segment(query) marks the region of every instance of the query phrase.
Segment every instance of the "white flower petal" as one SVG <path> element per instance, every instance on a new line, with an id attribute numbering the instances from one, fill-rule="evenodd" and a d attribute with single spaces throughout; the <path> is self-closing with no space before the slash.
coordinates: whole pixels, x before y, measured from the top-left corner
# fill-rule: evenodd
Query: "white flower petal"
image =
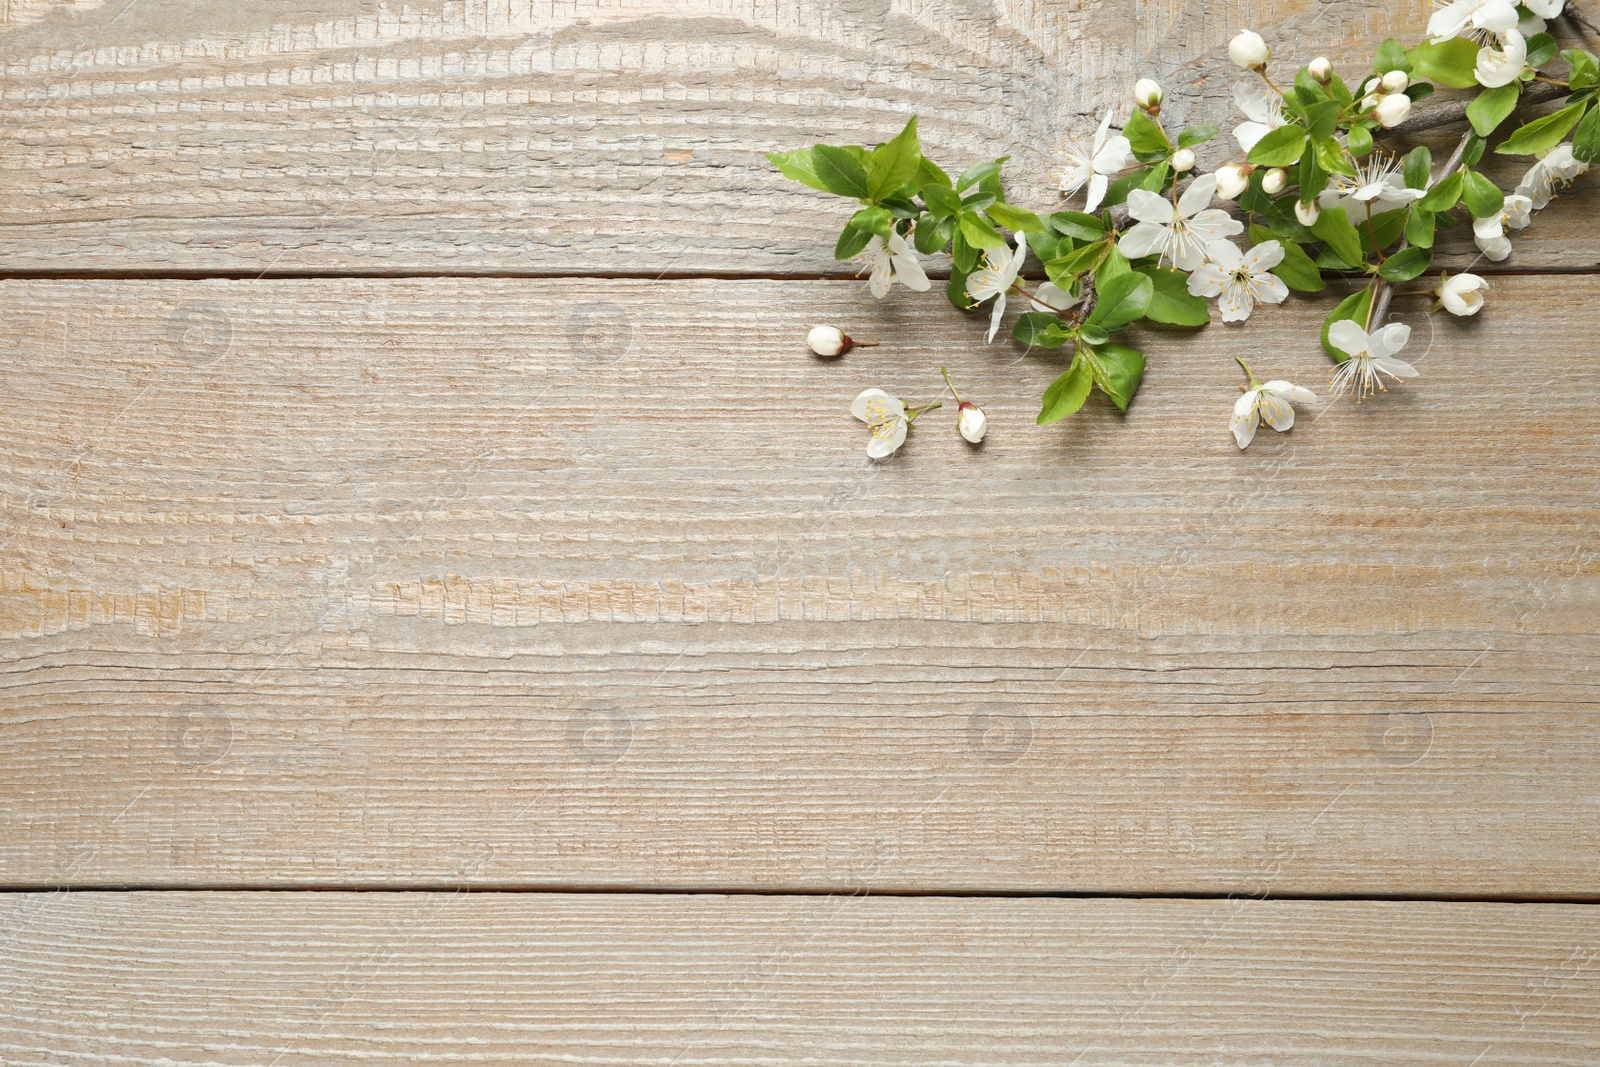
<path id="1" fill-rule="evenodd" d="M 880 388 L 869 388 L 860 393 L 851 404 L 851 413 L 860 420 L 869 423 L 903 415 L 905 410 L 904 403 Z"/>
<path id="2" fill-rule="evenodd" d="M 1194 180 L 1179 198 L 1177 211 L 1185 216 L 1193 216 L 1211 203 L 1217 187 L 1217 174 L 1208 173 Z"/>
<path id="3" fill-rule="evenodd" d="M 1211 209 L 1201 212 L 1188 221 L 1188 228 L 1202 243 L 1210 245 L 1222 242 L 1224 238 L 1242 233 L 1245 225 L 1221 209 Z"/>
<path id="4" fill-rule="evenodd" d="M 1134 189 L 1129 192 L 1127 200 L 1129 216 L 1140 222 L 1161 225 L 1169 224 L 1175 216 L 1174 207 L 1169 200 L 1151 191 L 1142 189 Z"/>
<path id="5" fill-rule="evenodd" d="M 1241 270 L 1245 259 L 1244 255 L 1238 247 L 1230 241 L 1220 240 L 1210 243 L 1207 252 L 1208 259 L 1230 275 Z"/>
<path id="6" fill-rule="evenodd" d="M 1231 276 L 1215 264 L 1208 263 L 1202 265 L 1190 274 L 1187 283 L 1187 290 L 1191 295 L 1209 298 L 1219 296 L 1231 281 Z"/>
<path id="7" fill-rule="evenodd" d="M 1554 18 L 1561 14 L 1565 5 L 1565 0 L 1523 0 L 1524 5 L 1536 16 L 1546 19 Z"/>
<path id="8" fill-rule="evenodd" d="M 875 425 L 867 447 L 867 453 L 870 458 L 881 459 L 893 454 L 905 441 L 908 430 L 908 421 L 902 417 L 886 423 Z"/>
<path id="9" fill-rule="evenodd" d="M 1291 402 L 1299 404 L 1314 403 L 1317 399 L 1316 394 L 1310 390 L 1293 384 L 1285 380 L 1272 380 L 1265 383 L 1265 389 L 1286 399 Z"/>
<path id="10" fill-rule="evenodd" d="M 1428 24 L 1427 31 L 1434 43 L 1441 43 L 1458 35 L 1470 21 L 1473 14 L 1484 0 L 1456 0 L 1433 13 Z"/>
<path id="11" fill-rule="evenodd" d="M 1367 351 L 1375 358 L 1389 357 L 1400 350 L 1408 343 L 1411 332 L 1411 326 L 1398 323 L 1391 323 L 1370 334 L 1368 338 Z"/>
<path id="12" fill-rule="evenodd" d="M 1220 295 L 1218 306 L 1221 312 L 1221 319 L 1225 322 L 1244 321 L 1248 319 L 1253 305 L 1248 289 L 1234 281 L 1229 284 Z"/>
<path id="13" fill-rule="evenodd" d="M 1269 240 L 1253 246 L 1242 258 L 1242 269 L 1251 274 L 1269 271 L 1282 262 L 1286 251 L 1279 240 Z"/>
<path id="14" fill-rule="evenodd" d="M 1294 410 L 1287 400 L 1269 390 L 1263 390 L 1258 406 L 1261 419 L 1280 432 L 1293 428 L 1295 417 Z"/>
<path id="15" fill-rule="evenodd" d="M 1503 237 L 1487 238 L 1479 237 L 1475 238 L 1476 245 L 1490 261 L 1501 262 L 1508 258 L 1514 249 L 1509 239 Z"/>
<path id="16" fill-rule="evenodd" d="M 1262 122 L 1244 122 L 1234 128 L 1233 134 L 1242 152 L 1248 154 L 1272 128 Z"/>
<path id="17" fill-rule="evenodd" d="M 1086 212 L 1092 213 L 1099 207 L 1109 187 L 1109 181 L 1106 175 L 1092 172 L 1088 180 L 1088 191 L 1085 208 Z"/>
<path id="18" fill-rule="evenodd" d="M 1486 87 L 1500 87 L 1517 80 L 1526 62 L 1527 52 L 1525 40 L 1517 30 L 1511 28 L 1503 37 L 1501 50 L 1489 46 L 1482 47 L 1477 56 L 1475 76 L 1479 83 Z"/>
<path id="19" fill-rule="evenodd" d="M 1349 319 L 1340 319 L 1330 325 L 1328 333 L 1330 344 L 1351 356 L 1367 352 L 1368 336 L 1361 324 Z"/>
<path id="20" fill-rule="evenodd" d="M 1007 299 L 1003 292 L 995 300 L 991 310 L 990 325 L 986 340 L 992 342 L 998 331 L 1006 307 Z"/>
<path id="21" fill-rule="evenodd" d="M 1094 171 L 1103 175 L 1115 174 L 1126 164 L 1131 152 L 1131 144 L 1126 136 L 1119 134 L 1107 140 L 1104 146 L 1095 152 L 1092 163 Z"/>
<path id="22" fill-rule="evenodd" d="M 1038 286 L 1034 293 L 1035 299 L 1057 310 L 1066 310 L 1072 308 L 1081 301 L 1081 297 L 1075 296 L 1051 282 L 1047 281 Z"/>
<path id="23" fill-rule="evenodd" d="M 1168 237 L 1168 230 L 1161 225 L 1147 221 L 1139 223 L 1124 233 L 1118 241 L 1118 249 L 1131 260 L 1152 254 L 1157 249 L 1164 246 Z"/>
<path id="24" fill-rule="evenodd" d="M 1240 449 L 1245 449 L 1252 441 L 1259 422 L 1259 416 L 1256 409 L 1256 401 L 1259 394 L 1258 390 L 1252 389 L 1241 396 L 1234 406 L 1230 424 L 1230 428 Z"/>
<path id="25" fill-rule="evenodd" d="M 1278 304 L 1283 302 L 1287 298 L 1289 291 L 1285 283 L 1275 274 L 1268 272 L 1264 272 L 1254 276 L 1251 280 L 1252 293 L 1256 300 L 1263 303 Z"/>
<path id="26" fill-rule="evenodd" d="M 1401 360 L 1390 357 L 1374 357 L 1372 363 L 1378 369 L 1396 378 L 1412 378 L 1421 374 L 1412 365 Z"/>

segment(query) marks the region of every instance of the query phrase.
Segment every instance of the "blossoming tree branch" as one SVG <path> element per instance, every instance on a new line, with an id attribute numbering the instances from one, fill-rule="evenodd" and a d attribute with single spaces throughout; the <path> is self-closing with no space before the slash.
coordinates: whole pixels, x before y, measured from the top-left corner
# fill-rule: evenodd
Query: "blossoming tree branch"
<path id="1" fill-rule="evenodd" d="M 964 311 L 987 305 L 987 336 L 992 342 L 1013 308 L 1012 336 L 1027 345 L 1071 352 L 1066 369 L 1045 391 L 1037 423 L 1051 424 L 1079 410 L 1094 389 L 1125 411 L 1141 384 L 1146 355 L 1117 336 L 1139 320 L 1193 327 L 1209 323 L 1214 300 L 1224 323 L 1245 322 L 1259 306 L 1326 289 L 1328 275 L 1363 278 L 1366 285 L 1331 309 L 1320 338 L 1332 362 L 1331 393 L 1361 400 L 1419 372 L 1401 358 L 1411 328 L 1387 320 L 1393 289 L 1429 273 L 1437 231 L 1468 223 L 1482 255 L 1499 262 L 1512 254 L 1510 231 L 1520 230 L 1600 155 L 1600 59 L 1586 49 L 1561 49 L 1543 21 L 1563 15 L 1564 0 L 1456 0 L 1433 14 L 1426 39 L 1407 49 L 1391 38 L 1378 47 L 1372 69 L 1346 81 L 1325 57 L 1313 59 L 1288 79 L 1273 72 L 1269 44 L 1248 29 L 1229 42 L 1229 58 L 1245 75 L 1231 92 L 1244 119 L 1231 131 L 1239 156 L 1210 173 L 1198 174 L 1194 149 L 1220 135 L 1215 125 L 1171 129 L 1162 119 L 1163 90 L 1154 80 L 1140 79 L 1119 131 L 1109 110 L 1091 136 L 1067 143 L 1059 188 L 1068 202 L 1081 195 L 1081 207 L 1042 215 L 1008 202 L 1002 178 L 1007 157 L 975 164 L 953 177 L 921 152 L 915 116 L 893 140 L 871 147 L 821 145 L 768 156 L 785 176 L 856 203 L 834 249 L 837 259 L 857 261 L 880 300 L 897 284 L 918 292 L 932 287 L 919 257 L 949 252 L 952 266 L 946 297 Z M 1230 426 L 1239 447 L 1247 447 L 1261 421 L 1281 431 L 1292 428 L 1295 404 L 1315 401 L 1313 392 L 1283 380 L 1262 381 L 1240 360 L 1250 383 L 1235 405 Z M 883 390 L 868 390 L 851 409 L 872 431 L 869 455 L 883 459 L 900 447 L 912 422 L 939 404 L 911 408 Z M 1558 100 L 1556 110 L 1513 127 L 1493 151 L 1533 160 L 1514 190 L 1502 190 L 1478 168 L 1488 144 L 1520 106 Z M 1485 280 L 1468 272 L 1438 277 L 1435 310 L 1473 316 L 1484 306 Z M 1401 155 L 1379 141 L 1454 121 L 1466 128 L 1442 164 L 1422 145 Z M 807 340 L 819 355 L 838 355 L 857 343 L 833 327 L 817 327 Z M 975 404 L 960 400 L 959 428 L 968 441 L 982 441 L 985 417 Z M 1464 101 L 1412 113 L 1437 87 L 1471 93 Z M 1030 254 L 1048 279 L 1030 287 L 1022 272 Z M 1593 30 L 1581 12 L 1564 14 Z"/>

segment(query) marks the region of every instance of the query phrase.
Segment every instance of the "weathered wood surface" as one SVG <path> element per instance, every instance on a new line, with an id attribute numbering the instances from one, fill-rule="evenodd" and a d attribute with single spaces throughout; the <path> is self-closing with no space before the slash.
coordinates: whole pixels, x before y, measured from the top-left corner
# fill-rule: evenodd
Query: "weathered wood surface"
<path id="1" fill-rule="evenodd" d="M 481 0 L 393 4 L 368 0 L 321 0 L 293 5 L 9 0 L 0 40 L 0 270 L 637 273 L 841 273 L 830 252 L 846 207 L 780 178 L 762 153 L 820 141 L 882 141 L 917 112 L 931 152 L 960 166 L 1009 151 L 1015 155 L 1014 198 L 1041 208 L 1054 203 L 1055 145 L 1092 127 L 1107 105 L 1125 109 L 1133 79 L 1153 74 L 1168 84 L 1171 119 L 1234 125 L 1224 42 L 1245 24 L 1264 30 L 1288 64 L 1322 51 L 1354 65 L 1387 36 L 1419 37 L 1432 7 L 1426 0 L 1208 4 L 943 0 L 792 3 L 767 0 Z M 1590 179 L 1518 237 L 1512 269 L 1593 268 L 1600 259 L 1597 182 Z M 1202 151 L 1203 165 L 1229 158 L 1231 139 Z M 1506 179 L 1527 165 L 1508 161 L 1496 174 Z"/>
<path id="2" fill-rule="evenodd" d="M 131 1064 L 509 1063 L 921 1065 L 931 1063 L 1158 1067 L 1268 1063 L 1285 1067 L 1590 1066 L 1600 1057 L 1600 909 L 1575 905 L 756 897 L 625 895 L 124 893 L 0 897 L 0 1055 L 8 1065 Z"/>
<path id="3" fill-rule="evenodd" d="M 0 878 L 7 885 L 448 885 L 1323 893 L 1581 898 L 1600 893 L 1594 477 L 1600 372 L 1588 350 L 1600 280 L 1505 278 L 1492 298 L 1523 311 L 1512 348 L 1497 318 L 1422 321 L 1420 299 L 1401 300 L 1423 378 L 1385 397 L 1305 411 L 1296 429 L 1237 452 L 1226 430 L 1242 333 L 1146 334 L 1147 384 L 1126 417 L 1097 399 L 1068 425 L 1034 428 L 1037 393 L 1060 370 L 1055 356 L 994 344 L 933 296 L 873 302 L 856 282 L 357 281 L 11 282 L 0 285 L 0 332 L 13 347 L 0 413 L 4 543 Z M 895 460 L 872 466 L 847 401 L 869 384 L 931 399 L 942 360 L 994 425 L 980 451 L 958 440 L 949 409 L 930 413 Z M 1328 369 L 1314 336 L 1327 302 L 1298 301 L 1259 313 L 1249 330 L 1257 372 L 1315 383 Z M 828 362 L 807 355 L 800 339 L 815 320 L 894 343 Z"/>

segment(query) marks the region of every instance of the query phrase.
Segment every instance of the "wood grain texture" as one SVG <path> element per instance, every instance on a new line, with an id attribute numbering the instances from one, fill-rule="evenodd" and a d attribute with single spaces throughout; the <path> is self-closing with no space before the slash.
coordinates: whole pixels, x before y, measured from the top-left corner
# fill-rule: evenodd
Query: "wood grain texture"
<path id="1" fill-rule="evenodd" d="M 16 347 L 0 411 L 4 543 L 0 878 L 5 884 L 627 886 L 1421 894 L 1588 898 L 1600 891 L 1594 477 L 1600 372 L 1578 337 L 1593 329 L 1600 279 L 1571 279 L 1556 302 L 1530 277 L 1498 282 L 1493 300 L 1540 310 L 1509 353 L 1496 318 L 1423 320 L 1419 299 L 1401 301 L 1423 378 L 1385 397 L 1307 410 L 1294 430 L 1237 451 L 1225 424 L 1240 381 L 1231 329 L 1143 335 L 1151 370 L 1126 417 L 1097 399 L 1065 426 L 1030 424 L 1057 357 L 995 344 L 932 296 L 873 302 L 856 282 L 592 281 L 9 282 L 0 287 L 0 330 Z M 992 419 L 981 450 L 958 439 L 950 410 L 930 412 L 892 462 L 872 465 L 847 402 L 869 384 L 931 399 L 941 361 Z M 1257 372 L 1314 383 L 1328 368 L 1314 337 L 1327 302 L 1296 300 L 1251 322 Z M 805 326 L 821 320 L 891 343 L 829 362 L 804 352 Z"/>
<path id="2" fill-rule="evenodd" d="M 1600 1057 L 1600 910 L 1585 906 L 1353 902 L 1157 901 L 403 894 L 11 894 L 1 898 L 0 1055 L 10 1067 L 80 1064 L 510 1063 L 922 1065 L 932 1063 L 1078 1067 L 1269 1064 L 1285 1067 L 1587 1067 Z"/>
<path id="3" fill-rule="evenodd" d="M 214 271 L 840 274 L 830 250 L 846 212 L 842 203 L 781 179 L 763 153 L 826 141 L 875 143 L 919 112 L 930 152 L 958 167 L 1013 152 L 1013 199 L 1042 208 L 1055 203 L 1056 145 L 1091 128 L 1108 105 L 1125 109 L 1134 78 L 1152 74 L 1168 84 L 1171 120 L 1234 125 L 1224 42 L 1245 24 L 1264 30 L 1288 63 L 1325 51 L 1343 64 L 1362 63 L 1385 36 L 1419 37 L 1432 7 L 1428 1 L 1249 2 L 980 0 L 838 0 L 799 4 L 774 0 L 425 0 L 415 3 L 319 0 L 282 5 L 11 1 L 0 37 L 0 269 L 12 271 L 174 270 Z M 1518 237 L 1514 269 L 1593 268 L 1600 259 L 1596 182 L 1590 179 Z M 1460 227 L 1440 245 L 1452 270 L 1475 256 Z M 1226 159 L 1234 146 L 1226 137 L 1201 152 L 1204 166 Z M 1509 184 L 1527 163 L 1504 161 L 1492 173 Z"/>

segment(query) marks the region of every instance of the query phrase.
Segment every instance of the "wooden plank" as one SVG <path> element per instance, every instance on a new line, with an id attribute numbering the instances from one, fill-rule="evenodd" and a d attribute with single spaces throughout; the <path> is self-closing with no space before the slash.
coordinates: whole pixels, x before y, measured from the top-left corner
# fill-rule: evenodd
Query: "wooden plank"
<path id="1" fill-rule="evenodd" d="M 0 963 L 0 1053 L 8 1064 L 303 1064 L 339 1061 L 553 1064 L 902 1064 L 1133 1065 L 1267 1063 L 1296 1067 L 1427 1067 L 1444 1064 L 1586 1067 L 1600 1057 L 1600 911 L 1585 906 L 1434 903 L 746 897 L 623 895 L 120 893 L 7 896 L 0 900 L 0 927 L 10 939 Z"/>
<path id="2" fill-rule="evenodd" d="M 1600 889 L 1594 496 L 1600 370 L 1574 338 L 1593 331 L 1600 279 L 1506 279 L 1491 298 L 1524 314 L 1511 352 L 1495 306 L 1479 320 L 1422 320 L 1423 300 L 1403 300 L 1423 378 L 1365 404 L 1320 408 L 1240 454 L 1224 427 L 1239 381 L 1234 333 L 1150 334 L 1147 384 L 1126 417 L 1097 400 L 1067 426 L 1033 428 L 1037 394 L 1059 370 L 1055 357 L 993 345 L 933 298 L 872 301 L 856 283 L 519 281 L 11 282 L 0 286 L 0 328 L 15 348 L 0 414 L 3 525 L 0 880 L 9 885 L 437 885 L 1249 892 L 1592 898 Z M 936 410 L 892 462 L 871 465 L 847 401 L 868 384 L 933 397 L 942 361 L 995 426 L 978 451 Z M 1328 367 L 1314 337 L 1326 303 L 1295 300 L 1252 324 L 1258 372 L 1314 382 Z M 799 341 L 815 320 L 894 343 L 828 362 L 808 356 Z"/>
<path id="3" fill-rule="evenodd" d="M 1152 74 L 1167 83 L 1172 120 L 1234 125 L 1224 42 L 1243 24 L 1259 27 L 1296 63 L 1318 50 L 1355 65 L 1386 36 L 1419 37 L 1433 6 L 1427 0 L 1204 4 L 1126 0 L 1088 6 L 1013 0 L 930 0 L 902 6 L 855 0 L 795 4 L 756 0 L 657 0 L 620 5 L 604 0 L 423 0 L 401 6 L 369 0 L 328 0 L 267 9 L 215 0 L 200 5 L 11 3 L 1 43 L 0 270 L 93 272 L 97 270 L 622 273 L 841 273 L 830 254 L 845 208 L 779 177 L 763 154 L 825 140 L 875 143 L 919 112 L 930 151 L 957 166 L 1013 152 L 1017 202 L 1043 207 L 1055 203 L 1056 147 L 1065 136 L 1090 129 L 1108 105 L 1125 109 L 1134 78 Z M 1517 238 L 1514 269 L 1592 269 L 1600 258 L 1596 183 L 1591 179 Z M 1474 255 L 1460 227 L 1440 247 L 1453 270 Z M 1226 137 L 1202 151 L 1201 165 L 1215 166 L 1234 150 Z M 1505 162 L 1493 173 L 1511 181 L 1525 164 Z"/>

